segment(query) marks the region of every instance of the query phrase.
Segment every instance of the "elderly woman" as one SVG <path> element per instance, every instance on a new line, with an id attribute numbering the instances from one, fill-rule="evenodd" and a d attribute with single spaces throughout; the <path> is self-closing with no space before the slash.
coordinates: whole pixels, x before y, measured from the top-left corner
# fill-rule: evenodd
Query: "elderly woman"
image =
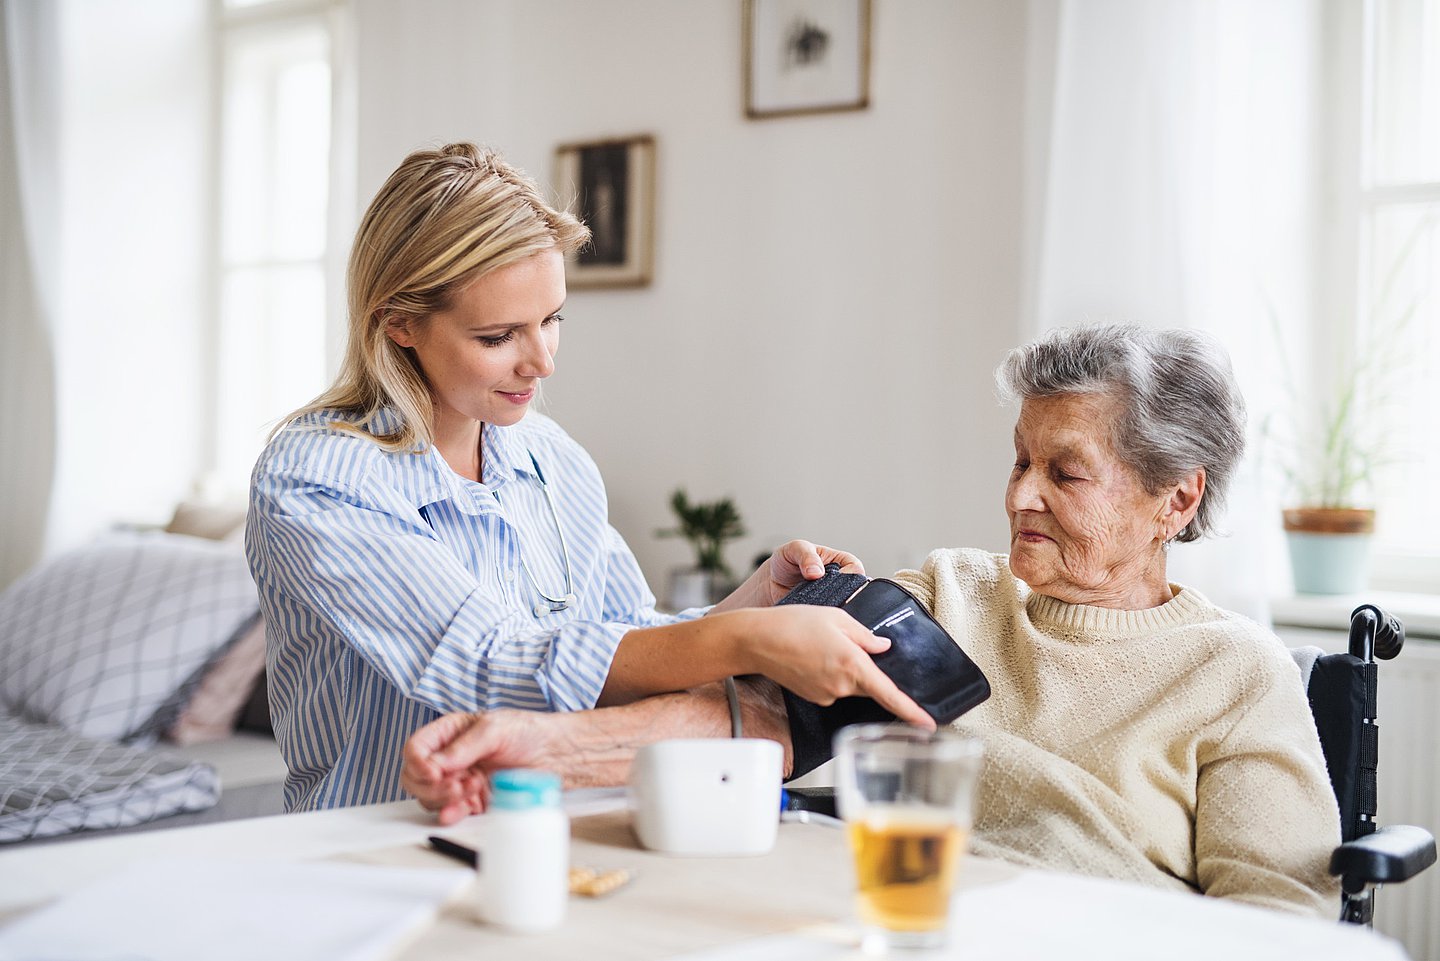
<path id="1" fill-rule="evenodd" d="M 897 574 L 987 673 L 994 695 L 955 725 L 984 737 L 989 755 L 977 803 L 973 845 L 978 854 L 1029 865 L 1134 881 L 1315 914 L 1332 913 L 1339 888 L 1326 872 L 1329 851 L 1339 840 L 1338 816 L 1315 729 L 1292 660 L 1274 635 L 1166 577 L 1169 543 L 1195 540 L 1213 531 L 1225 491 L 1244 446 L 1244 407 L 1222 350 L 1198 333 L 1112 326 L 1065 329 L 1011 353 L 997 373 L 1003 391 L 1021 403 L 1006 504 L 1011 539 L 1009 556 L 973 550 L 937 550 L 919 570 Z M 412 739 L 406 782 L 421 800 L 452 818 L 479 803 L 477 772 L 498 765 L 534 761 L 565 770 L 575 783 L 621 779 L 626 754 L 639 742 L 680 732 L 639 717 L 570 718 L 570 730 L 532 729 L 523 737 L 503 718 L 448 718 Z M 805 770 L 829 753 L 816 725 L 789 718 L 795 768 Z M 680 725 L 689 732 L 721 733 L 714 695 L 701 693 Z M 780 722 L 755 708 L 767 695 L 758 690 L 747 700 L 772 735 Z M 570 764 L 608 747 L 610 768 Z M 649 704 L 651 711 L 685 712 L 683 702 Z M 817 710 L 833 729 L 842 720 L 834 709 Z M 437 759 L 430 752 L 460 734 Z"/>

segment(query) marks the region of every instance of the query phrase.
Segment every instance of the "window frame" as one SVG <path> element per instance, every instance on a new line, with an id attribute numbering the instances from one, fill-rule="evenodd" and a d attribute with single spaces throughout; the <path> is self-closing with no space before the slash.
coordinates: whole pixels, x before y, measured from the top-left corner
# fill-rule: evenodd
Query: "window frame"
<path id="1" fill-rule="evenodd" d="M 225 0 L 209 0 L 209 22 L 211 77 L 211 104 L 207 146 L 210 186 L 206 215 L 209 226 L 205 299 L 209 307 L 209 321 L 204 337 L 207 383 L 220 384 L 224 312 L 222 300 L 226 267 L 223 248 L 224 139 L 226 118 L 228 38 L 241 31 L 284 27 L 307 21 L 321 26 L 328 35 L 330 76 L 329 149 L 324 249 L 320 259 L 325 289 L 325 373 L 327 381 L 338 368 L 346 337 L 345 273 L 348 237 L 354 228 L 356 150 L 354 24 L 353 0 L 261 0 L 241 6 L 228 5 Z M 236 485 L 249 480 L 222 475 L 220 399 L 213 389 L 205 395 L 204 423 L 210 426 L 204 433 L 198 493 L 215 499 L 234 498 Z"/>
<path id="2" fill-rule="evenodd" d="M 1378 211 L 1399 205 L 1440 201 L 1440 183 L 1375 184 L 1375 94 L 1378 55 L 1377 0 L 1366 0 L 1362 3 L 1331 3 L 1331 23 L 1324 58 L 1333 68 L 1325 73 L 1326 101 L 1335 106 L 1327 121 L 1329 195 L 1326 202 L 1323 263 L 1327 268 L 1318 280 L 1320 303 L 1326 306 L 1309 354 L 1314 370 L 1323 372 L 1337 345 L 1357 346 L 1364 333 L 1360 320 L 1368 306 L 1371 227 Z M 1420 552 L 1376 542 L 1372 551 L 1370 585 L 1376 589 L 1440 595 L 1440 548 Z"/>

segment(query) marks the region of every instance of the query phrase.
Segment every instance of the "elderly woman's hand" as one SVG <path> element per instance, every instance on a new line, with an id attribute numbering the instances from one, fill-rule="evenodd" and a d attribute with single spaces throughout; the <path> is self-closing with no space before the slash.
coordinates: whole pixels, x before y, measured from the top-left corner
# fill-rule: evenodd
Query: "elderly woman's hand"
<path id="1" fill-rule="evenodd" d="M 803 581 L 823 577 L 825 565 L 833 563 L 840 564 L 842 572 L 864 574 L 864 567 L 856 556 L 847 552 L 816 545 L 808 541 L 796 539 L 788 542 L 775 551 L 742 585 L 714 607 L 716 613 L 746 607 L 765 607 L 772 606 Z"/>
<path id="2" fill-rule="evenodd" d="M 491 771 L 514 767 L 550 767 L 547 750 L 549 731 L 543 715 L 523 711 L 499 710 L 491 712 L 447 714 L 416 731 L 404 744 L 401 786 L 427 809 L 438 813 L 439 822 L 444 826 L 485 810 L 489 795 L 488 776 Z"/>

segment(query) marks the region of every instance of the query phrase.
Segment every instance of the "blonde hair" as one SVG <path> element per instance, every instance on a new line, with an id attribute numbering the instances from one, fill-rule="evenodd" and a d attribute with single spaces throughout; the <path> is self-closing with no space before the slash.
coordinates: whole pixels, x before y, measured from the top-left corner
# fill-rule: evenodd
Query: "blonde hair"
<path id="1" fill-rule="evenodd" d="M 282 419 L 278 430 L 309 413 L 338 409 L 345 417 L 326 426 L 363 433 L 390 451 L 427 449 L 433 442 L 431 393 L 412 351 L 393 342 L 385 330 L 394 320 L 421 321 L 449 307 L 453 294 L 486 273 L 545 251 L 574 252 L 589 239 L 589 229 L 573 216 L 546 203 L 534 181 L 490 149 L 463 142 L 412 152 L 393 172 L 370 203 L 354 238 L 347 273 L 348 339 L 341 369 L 333 384 L 313 401 Z M 399 425 L 383 433 L 374 428 L 375 416 L 388 407 L 399 415 Z"/>

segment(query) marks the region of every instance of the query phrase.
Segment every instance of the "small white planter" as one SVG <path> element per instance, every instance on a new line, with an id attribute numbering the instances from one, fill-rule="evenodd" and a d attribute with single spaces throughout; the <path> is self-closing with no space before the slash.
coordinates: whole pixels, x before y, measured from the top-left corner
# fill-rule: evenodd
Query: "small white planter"
<path id="1" fill-rule="evenodd" d="M 692 568 L 673 570 L 670 576 L 667 605 L 672 610 L 677 612 L 690 608 L 707 606 L 715 602 L 714 596 L 718 578 L 713 572 Z"/>

